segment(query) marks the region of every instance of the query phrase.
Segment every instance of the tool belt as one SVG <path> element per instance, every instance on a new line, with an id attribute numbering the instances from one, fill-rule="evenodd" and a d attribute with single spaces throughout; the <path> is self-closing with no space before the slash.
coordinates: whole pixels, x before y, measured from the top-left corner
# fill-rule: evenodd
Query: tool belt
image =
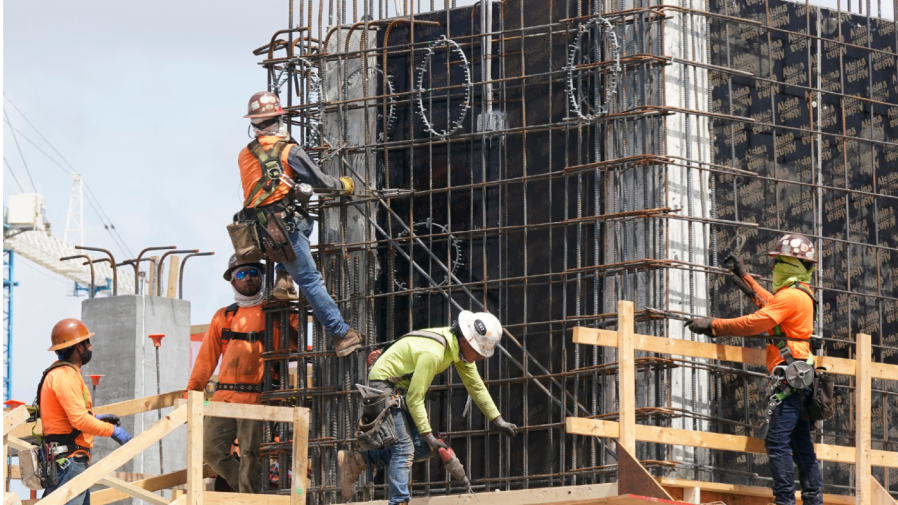
<path id="1" fill-rule="evenodd" d="M 232 383 L 222 383 L 220 382 L 216 384 L 216 391 L 220 390 L 240 392 L 257 393 L 261 393 L 262 385 L 260 384 Z"/>
<path id="2" fill-rule="evenodd" d="M 358 429 L 356 433 L 356 438 L 360 448 L 364 451 L 387 448 L 394 445 L 399 441 L 392 415 L 392 410 L 396 408 L 402 409 L 404 404 L 404 398 L 395 391 L 391 385 L 384 381 L 374 381 L 367 387 L 357 385 L 362 393 L 362 415 L 358 423 Z M 371 394 L 378 390 L 383 394 Z"/>
<path id="3" fill-rule="evenodd" d="M 285 202 L 286 198 L 266 206 L 243 209 L 234 215 L 233 223 L 227 226 L 228 232 L 238 260 L 242 262 L 256 262 L 267 256 L 269 260 L 281 263 L 295 261 L 296 255 L 288 234 L 296 230 L 294 215 L 298 207 L 291 202 Z"/>

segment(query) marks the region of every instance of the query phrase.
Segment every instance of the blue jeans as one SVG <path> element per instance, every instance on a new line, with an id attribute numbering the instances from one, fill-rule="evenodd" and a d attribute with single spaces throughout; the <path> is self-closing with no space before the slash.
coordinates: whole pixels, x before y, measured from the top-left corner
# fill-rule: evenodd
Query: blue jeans
<path id="1" fill-rule="evenodd" d="M 771 474 L 773 481 L 773 491 L 776 505 L 795 505 L 795 489 L 793 461 L 798 466 L 802 500 L 804 505 L 823 505 L 822 494 L 823 486 L 822 477 L 810 433 L 811 422 L 800 419 L 801 405 L 800 395 L 796 392 L 783 400 L 774 412 L 765 441 Z"/>
<path id="2" fill-rule="evenodd" d="M 396 504 L 410 501 L 409 483 L 412 463 L 427 460 L 433 457 L 435 453 L 420 435 L 413 421 L 400 409 L 394 408 L 391 412 L 397 433 L 398 441 L 395 445 L 385 449 L 367 451 L 367 461 L 380 469 L 387 468 L 387 477 L 389 485 L 389 505 L 396 505 Z"/>
<path id="3" fill-rule="evenodd" d="M 349 329 L 349 325 L 344 321 L 336 304 L 325 289 L 322 277 L 311 254 L 309 237 L 315 221 L 298 215 L 295 220 L 297 230 L 289 233 L 289 238 L 297 257 L 293 262 L 277 264 L 276 270 L 280 272 L 287 271 L 299 286 L 316 317 L 324 326 L 327 333 L 332 336 L 343 337 Z"/>
<path id="4" fill-rule="evenodd" d="M 89 463 L 89 459 L 85 456 L 67 458 L 62 465 L 58 465 L 57 470 L 57 476 L 58 484 L 45 489 L 42 498 L 46 497 L 51 493 L 85 471 L 88 467 Z M 67 505 L 90 505 L 90 490 L 89 488 L 68 502 Z"/>

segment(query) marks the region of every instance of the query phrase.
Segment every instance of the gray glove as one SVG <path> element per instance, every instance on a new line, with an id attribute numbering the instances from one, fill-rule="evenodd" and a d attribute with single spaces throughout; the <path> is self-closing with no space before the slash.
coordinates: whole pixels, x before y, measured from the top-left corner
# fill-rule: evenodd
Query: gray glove
<path id="1" fill-rule="evenodd" d="M 743 261 L 732 253 L 730 253 L 724 258 L 723 262 L 725 265 L 729 263 L 731 265 L 727 267 L 733 272 L 736 277 L 740 279 L 744 277 L 747 273 Z"/>
<path id="2" fill-rule="evenodd" d="M 516 434 L 517 426 L 504 420 L 501 415 L 492 421 L 497 429 L 509 438 L 513 438 Z"/>
<path id="3" fill-rule="evenodd" d="M 698 317 L 698 318 L 689 319 L 686 324 L 687 328 L 693 333 L 705 335 L 714 338 L 715 336 L 712 329 L 713 318 Z"/>
<path id="4" fill-rule="evenodd" d="M 421 434 L 427 444 L 431 447 L 432 450 L 437 451 L 439 448 L 450 449 L 448 445 L 440 439 L 434 436 L 432 432 Z"/>

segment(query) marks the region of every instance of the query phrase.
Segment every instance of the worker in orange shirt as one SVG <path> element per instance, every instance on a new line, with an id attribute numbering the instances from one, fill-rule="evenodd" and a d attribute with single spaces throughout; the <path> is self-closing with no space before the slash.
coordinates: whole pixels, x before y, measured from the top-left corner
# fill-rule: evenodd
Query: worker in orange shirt
<path id="1" fill-rule="evenodd" d="M 758 311 L 746 316 L 730 319 L 695 318 L 688 321 L 687 325 L 692 332 L 712 336 L 748 336 L 766 332 L 773 335 L 774 343 L 767 345 L 766 366 L 773 379 L 768 393 L 770 402 L 766 411 L 767 418 L 760 434 L 764 439 L 772 478 L 775 503 L 779 505 L 795 505 L 795 491 L 793 460 L 798 465 L 803 505 L 821 505 L 823 484 L 820 470 L 811 436 L 811 421 L 802 419 L 802 401 L 810 392 L 806 387 L 813 379 L 813 354 L 810 348 L 810 339 L 814 330 L 816 301 L 809 285 L 817 260 L 814 244 L 803 234 L 787 234 L 778 241 L 776 249 L 767 255 L 775 258 L 772 276 L 773 294 L 762 288 L 745 269 L 742 261 L 731 254 L 724 261 L 733 263 L 732 270 L 741 286 L 759 307 Z M 798 380 L 798 388 L 785 380 L 787 366 L 803 374 L 810 369 L 807 380 Z"/>
<path id="2" fill-rule="evenodd" d="M 57 484 L 46 488 L 43 495 L 45 497 L 86 470 L 89 464 L 94 435 L 110 437 L 120 444 L 128 442 L 132 436 L 120 425 L 119 417 L 111 414 L 93 416 L 91 395 L 81 375 L 81 367 L 89 362 L 92 356 L 92 347 L 89 339 L 94 336 L 79 319 L 64 319 L 54 326 L 51 333 L 51 346 L 48 350 L 57 353 L 58 361 L 45 370 L 37 389 L 37 415 L 42 421 L 42 444 L 52 444 L 57 464 Z M 90 505 L 90 489 L 69 500 L 68 505 Z"/>
<path id="3" fill-rule="evenodd" d="M 190 391 L 203 391 L 220 360 L 219 379 L 212 400 L 218 402 L 248 404 L 260 404 L 264 366 L 261 355 L 263 351 L 262 335 L 265 328 L 265 319 L 262 311 L 264 266 L 259 263 L 240 263 L 233 254 L 223 277 L 233 286 L 235 303 L 216 312 L 205 335 L 186 389 Z M 244 493 L 259 493 L 261 485 L 261 465 L 259 452 L 262 436 L 262 421 L 212 417 L 204 421 L 204 461 L 235 490 Z M 239 440 L 240 454 L 239 462 L 231 453 L 231 446 L 235 438 Z M 298 328 L 298 315 L 291 314 L 290 324 L 294 330 Z M 280 340 L 276 325 L 274 343 L 276 350 Z"/>
<path id="4" fill-rule="evenodd" d="M 255 220 L 269 212 L 279 215 L 284 222 L 295 256 L 295 260 L 277 264 L 277 276 L 272 295 L 280 300 L 298 298 L 292 281 L 298 284 L 315 315 L 332 339 L 337 356 L 343 357 L 352 353 L 363 343 L 364 337 L 345 322 L 336 304 L 325 289 L 322 277 L 311 254 L 309 240 L 314 224 L 312 217 L 295 198 L 294 185 L 306 184 L 316 192 L 325 191 L 336 194 L 352 194 L 355 187 L 351 177 L 334 178 L 322 172 L 301 147 L 290 140 L 283 119 L 285 112 L 281 107 L 277 95 L 265 91 L 254 94 L 249 100 L 246 118 L 250 119 L 255 139 L 240 151 L 238 161 L 244 193 L 244 208 L 240 213 L 244 219 Z"/>

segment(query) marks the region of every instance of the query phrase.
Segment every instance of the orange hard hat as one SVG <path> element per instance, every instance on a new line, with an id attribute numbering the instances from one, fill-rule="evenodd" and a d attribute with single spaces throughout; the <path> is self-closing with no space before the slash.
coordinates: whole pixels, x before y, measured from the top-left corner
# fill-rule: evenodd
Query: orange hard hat
<path id="1" fill-rule="evenodd" d="M 48 351 L 55 351 L 73 346 L 80 342 L 88 339 L 94 335 L 88 329 L 80 320 L 72 318 L 68 318 L 60 321 L 53 327 L 51 334 L 51 340 L 52 344 Z"/>
<path id="2" fill-rule="evenodd" d="M 273 93 L 266 91 L 254 93 L 248 103 L 247 115 L 243 118 L 257 119 L 274 117 L 287 114 L 281 107 L 278 96 Z"/>

